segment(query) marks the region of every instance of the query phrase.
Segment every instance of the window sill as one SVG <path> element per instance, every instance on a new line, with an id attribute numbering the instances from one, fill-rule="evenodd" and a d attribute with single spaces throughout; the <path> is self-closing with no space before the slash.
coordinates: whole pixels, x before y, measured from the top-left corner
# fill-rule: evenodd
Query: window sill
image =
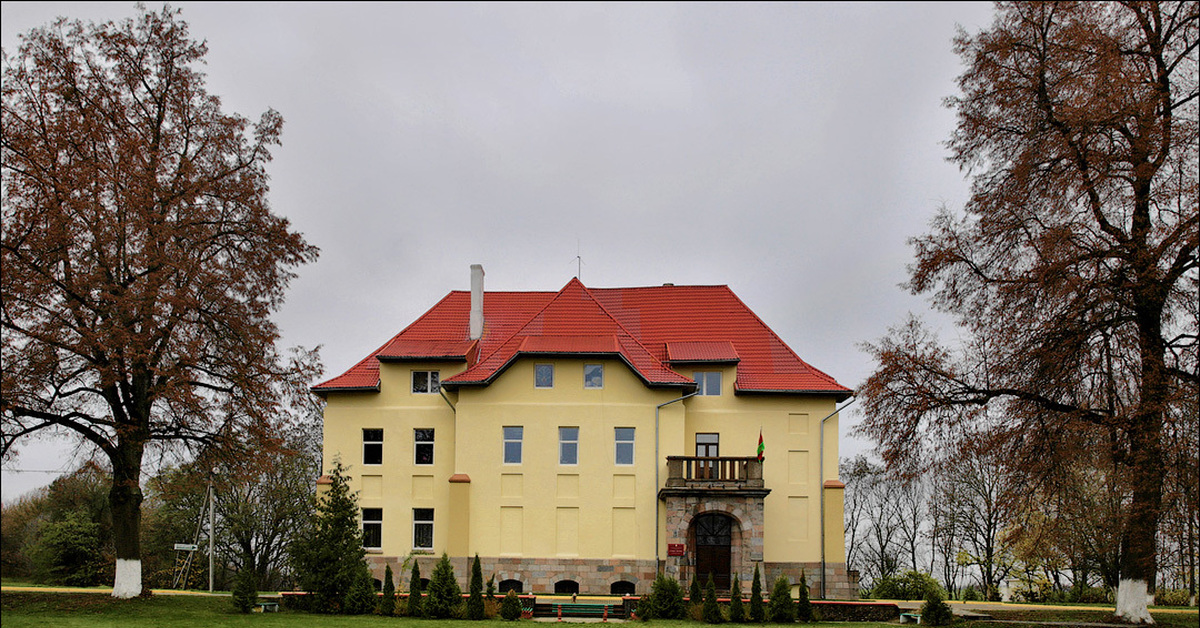
<path id="1" fill-rule="evenodd" d="M 363 548 L 366 554 L 383 554 L 382 548 Z"/>

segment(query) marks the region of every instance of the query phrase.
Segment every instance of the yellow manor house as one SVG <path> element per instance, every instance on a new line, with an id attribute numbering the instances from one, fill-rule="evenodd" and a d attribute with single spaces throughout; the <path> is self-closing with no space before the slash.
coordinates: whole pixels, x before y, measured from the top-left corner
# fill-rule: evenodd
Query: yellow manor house
<path id="1" fill-rule="evenodd" d="M 838 441 L 836 405 L 852 392 L 802 360 L 726 286 L 587 287 L 574 278 L 558 292 L 483 292 L 483 267 L 473 265 L 470 292 L 453 291 L 403 331 L 345 373 L 313 388 L 326 399 L 323 464 L 329 469 L 336 458 L 349 466 L 352 490 L 358 491 L 367 558 L 377 579 L 389 563 L 397 573 L 406 556 L 418 555 L 425 576 L 443 552 L 451 556 L 463 585 L 469 575 L 468 560 L 478 554 L 486 577 L 494 575 L 501 591 L 612 594 L 646 594 L 659 569 L 685 583 L 712 574 L 719 589 L 728 589 L 735 573 L 747 591 L 756 564 L 762 569 L 765 589 L 781 574 L 796 582 L 804 571 L 815 597 L 857 598 L 857 585 L 846 572 L 843 529 L 843 484 L 837 481 Z"/>

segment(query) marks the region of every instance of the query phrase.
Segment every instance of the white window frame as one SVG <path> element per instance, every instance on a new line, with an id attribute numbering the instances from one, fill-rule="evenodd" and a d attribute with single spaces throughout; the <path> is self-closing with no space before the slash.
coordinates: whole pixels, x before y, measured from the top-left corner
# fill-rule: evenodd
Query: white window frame
<path id="1" fill-rule="evenodd" d="M 362 458 L 364 466 L 379 466 L 383 464 L 383 456 L 384 430 L 381 428 L 363 428 L 362 433 Z M 379 462 L 367 462 L 367 456 L 368 446 L 378 446 L 379 454 Z M 367 432 L 378 432 L 379 436 L 378 440 L 368 440 Z"/>
<path id="2" fill-rule="evenodd" d="M 555 371 L 554 364 L 546 364 L 535 364 L 534 381 L 534 387 L 537 389 L 550 389 L 554 388 Z M 549 373 L 549 385 L 543 385 L 539 384 L 539 369 L 548 369 Z"/>
<path id="3" fill-rule="evenodd" d="M 586 364 L 585 362 L 583 370 L 583 387 L 586 389 L 604 389 L 604 364 Z M 599 385 L 589 385 L 588 376 L 588 371 L 592 368 L 599 369 Z"/>
<path id="4" fill-rule="evenodd" d="M 362 508 L 361 511 L 363 535 L 363 549 L 378 550 L 382 549 L 383 513 L 383 508 Z M 368 545 L 367 541 L 368 537 L 368 526 L 376 531 L 376 535 L 379 541 L 377 545 Z M 368 513 L 377 513 L 379 518 L 368 518 Z"/>
<path id="5" fill-rule="evenodd" d="M 413 433 L 414 444 L 413 453 L 413 461 L 414 465 L 423 466 L 430 466 L 434 464 L 434 458 L 435 428 L 414 428 Z M 428 445 L 430 450 L 429 462 L 424 463 L 420 462 L 419 450 L 422 445 Z M 419 440 L 419 432 L 429 432 L 429 440 Z"/>
<path id="6" fill-rule="evenodd" d="M 412 550 L 432 550 L 434 546 L 434 508 L 414 508 L 412 511 Z M 419 537 L 418 530 L 426 526 L 428 527 L 428 536 L 429 542 L 428 546 L 419 546 L 418 541 Z M 418 515 L 426 511 L 428 512 L 429 519 L 418 519 Z"/>
<path id="7" fill-rule="evenodd" d="M 614 429 L 614 464 L 618 466 L 631 466 L 635 464 L 636 460 L 636 428 L 630 427 L 618 427 Z M 629 462 L 621 462 L 621 456 L 620 452 L 623 445 L 627 446 L 629 450 Z M 621 439 L 621 430 L 629 430 L 631 438 L 627 439 Z"/>
<path id="8" fill-rule="evenodd" d="M 573 426 L 563 426 L 559 428 L 559 466 L 577 466 L 579 457 L 579 427 Z M 573 456 L 573 461 L 569 462 L 564 462 L 564 445 L 574 445 Z M 574 438 L 572 439 L 567 437 L 566 430 L 574 430 Z"/>
<path id="9" fill-rule="evenodd" d="M 519 465 L 523 463 L 523 426 L 504 426 L 502 429 L 503 442 L 502 449 L 502 463 L 508 465 Z M 516 460 L 511 462 L 508 458 L 509 444 L 516 443 Z M 516 438 L 510 438 L 510 429 L 518 430 Z"/>
<path id="10" fill-rule="evenodd" d="M 721 396 L 722 392 L 721 389 L 723 382 L 723 375 L 722 371 L 697 371 L 693 373 L 693 377 L 697 384 L 697 388 L 698 396 Z M 714 383 L 710 380 L 716 378 L 715 387 L 711 385 Z"/>
<path id="11" fill-rule="evenodd" d="M 440 371 L 434 370 L 412 370 L 411 387 L 411 394 L 439 394 L 440 388 Z M 423 376 L 426 390 L 422 391 L 417 391 L 418 376 Z"/>

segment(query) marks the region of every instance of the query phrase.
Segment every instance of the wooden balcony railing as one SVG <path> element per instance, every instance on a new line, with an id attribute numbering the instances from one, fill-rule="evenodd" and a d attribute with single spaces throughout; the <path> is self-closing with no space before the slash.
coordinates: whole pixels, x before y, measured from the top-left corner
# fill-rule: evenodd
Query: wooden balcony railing
<path id="1" fill-rule="evenodd" d="M 707 457 L 667 456 L 668 473 L 665 487 L 681 487 L 710 488 L 718 489 L 741 488 L 763 488 L 762 462 L 754 457 Z"/>

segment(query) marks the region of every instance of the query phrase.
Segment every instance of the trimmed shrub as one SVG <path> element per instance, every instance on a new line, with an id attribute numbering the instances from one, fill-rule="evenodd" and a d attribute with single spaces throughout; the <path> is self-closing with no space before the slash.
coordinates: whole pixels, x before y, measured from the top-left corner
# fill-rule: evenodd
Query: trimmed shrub
<path id="1" fill-rule="evenodd" d="M 257 596 L 256 575 L 252 569 L 245 567 L 237 572 L 231 597 L 234 608 L 242 613 L 249 613 L 257 603 Z"/>
<path id="2" fill-rule="evenodd" d="M 699 574 L 695 574 L 692 581 L 689 589 L 688 602 L 690 606 L 697 606 L 703 604 L 703 594 L 699 579 Z"/>
<path id="3" fill-rule="evenodd" d="M 921 623 L 936 626 L 944 626 L 951 625 L 954 619 L 952 611 L 937 592 L 931 592 L 921 608 Z"/>
<path id="4" fill-rule="evenodd" d="M 501 605 L 499 613 L 501 618 L 508 621 L 513 621 L 521 619 L 521 605 L 519 597 L 514 590 L 510 589 L 506 594 Z"/>
<path id="5" fill-rule="evenodd" d="M 424 611 L 422 601 L 422 585 L 419 565 L 414 558 L 410 577 L 409 594 L 407 601 L 406 610 L 409 617 L 420 617 L 424 616 Z"/>
<path id="6" fill-rule="evenodd" d="M 1155 604 L 1162 606 L 1189 606 L 1191 602 L 1191 593 L 1185 589 L 1165 589 L 1159 588 L 1155 595 Z"/>
<path id="7" fill-rule="evenodd" d="M 796 611 L 798 621 L 805 623 L 814 621 L 813 608 L 809 598 L 809 592 L 805 572 L 802 570 L 798 588 Z"/>
<path id="8" fill-rule="evenodd" d="M 921 600 L 927 598 L 932 592 L 944 599 L 946 594 L 939 583 L 929 575 L 918 571 L 909 570 L 901 574 L 881 577 L 875 584 L 871 591 L 871 598 L 878 599 Z"/>
<path id="9" fill-rule="evenodd" d="M 456 580 L 452 566 L 447 555 L 444 553 L 434 570 L 430 581 L 428 598 L 425 602 L 427 616 L 432 618 L 441 619 L 453 617 L 457 608 L 461 603 L 462 592 Z"/>
<path id="10" fill-rule="evenodd" d="M 796 620 L 795 610 L 790 590 L 790 584 L 786 576 L 780 576 L 776 581 L 770 598 L 768 612 L 770 621 L 774 623 L 792 623 Z"/>
<path id="11" fill-rule="evenodd" d="M 385 568 L 385 576 L 382 591 L 382 596 L 379 602 L 379 614 L 386 616 L 394 615 L 395 609 L 395 589 L 393 573 L 389 563 Z"/>
<path id="12" fill-rule="evenodd" d="M 477 553 L 473 562 L 471 577 L 469 585 L 469 597 L 467 602 L 466 617 L 470 620 L 480 620 L 484 619 L 485 614 L 483 592 L 483 584 L 481 564 Z"/>
<path id="13" fill-rule="evenodd" d="M 753 577 L 750 601 L 749 604 L 749 613 L 750 621 L 754 623 L 761 623 L 765 620 L 765 615 L 759 569 L 756 564 Z"/>
<path id="14" fill-rule="evenodd" d="M 731 594 L 729 610 L 730 621 L 736 623 L 742 623 L 746 621 L 746 617 L 742 599 L 739 578 L 738 574 L 734 574 L 731 589 Z"/>
<path id="15" fill-rule="evenodd" d="M 61 520 L 48 522 L 41 530 L 40 535 L 30 552 L 36 581 L 44 583 L 71 586 L 93 586 L 100 583 L 104 561 L 100 543 L 101 526 L 91 521 L 82 510 L 69 511 Z"/>
<path id="16" fill-rule="evenodd" d="M 374 582 L 365 563 L 360 563 L 357 576 L 346 595 L 342 607 L 342 613 L 352 615 L 370 614 L 375 612 L 377 599 L 374 589 Z"/>
<path id="17" fill-rule="evenodd" d="M 982 598 L 977 589 L 972 585 L 968 585 L 962 590 L 961 597 L 962 601 L 980 601 Z"/>
<path id="18" fill-rule="evenodd" d="M 703 620 L 705 623 L 714 624 L 724 623 L 725 620 L 717 600 L 714 580 L 712 574 L 710 573 L 705 590 L 703 606 Z"/>
<path id="19" fill-rule="evenodd" d="M 637 616 L 643 620 L 658 619 L 683 619 L 688 617 L 689 606 L 684 600 L 682 588 L 675 579 L 667 576 L 660 572 L 651 587 L 651 593 L 640 600 L 637 609 Z"/>

